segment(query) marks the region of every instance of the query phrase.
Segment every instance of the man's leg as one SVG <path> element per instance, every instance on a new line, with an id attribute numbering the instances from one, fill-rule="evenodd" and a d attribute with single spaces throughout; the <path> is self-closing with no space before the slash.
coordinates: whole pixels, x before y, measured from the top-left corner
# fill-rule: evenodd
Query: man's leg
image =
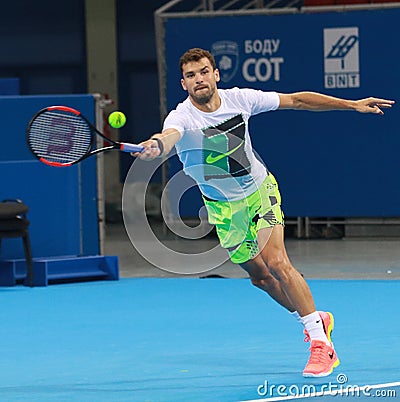
<path id="1" fill-rule="evenodd" d="M 273 276 L 260 254 L 259 253 L 256 257 L 240 265 L 248 274 L 253 285 L 268 293 L 270 297 L 274 299 L 278 303 L 292 313 L 296 310 L 291 303 L 283 290 L 279 281 Z M 264 229 L 270 233 L 271 233 L 273 228 Z"/>
<path id="2" fill-rule="evenodd" d="M 316 310 L 313 298 L 310 290 L 306 282 L 302 276 L 292 265 L 287 254 L 284 242 L 283 225 L 277 225 L 272 228 L 262 229 L 258 230 L 258 241 L 260 253 L 257 257 L 261 257 L 270 272 L 280 284 L 275 287 L 281 290 L 286 296 L 290 306 L 297 311 L 310 339 L 310 347 L 311 353 L 310 358 L 303 372 L 303 376 L 320 377 L 328 375 L 339 365 L 339 360 L 331 343 L 327 338 L 327 334 L 324 329 L 322 316 Z M 257 277 L 257 268 L 249 271 L 250 277 Z M 248 265 L 251 268 L 250 262 Z"/>
<path id="3" fill-rule="evenodd" d="M 259 229 L 258 234 L 258 242 L 260 251 L 259 255 L 269 269 L 272 275 L 276 278 L 279 283 L 281 288 L 287 297 L 293 309 L 297 311 L 301 317 L 305 316 L 316 311 L 314 301 L 310 290 L 306 282 L 300 273 L 292 265 L 287 254 L 284 242 L 284 230 L 282 225 L 276 225 L 272 228 Z"/>

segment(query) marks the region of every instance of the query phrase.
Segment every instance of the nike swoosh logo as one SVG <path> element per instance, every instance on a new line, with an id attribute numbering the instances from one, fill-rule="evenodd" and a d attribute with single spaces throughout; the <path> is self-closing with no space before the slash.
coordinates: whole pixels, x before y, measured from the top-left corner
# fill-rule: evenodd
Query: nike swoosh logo
<path id="1" fill-rule="evenodd" d="M 334 356 L 334 353 L 328 353 L 328 355 L 332 360 Z"/>
<path id="2" fill-rule="evenodd" d="M 207 157 L 206 159 L 206 163 L 211 164 L 212 164 L 230 155 L 238 149 L 244 144 L 244 141 L 242 141 L 238 146 L 227 152 L 222 154 L 216 155 L 218 156 L 213 156 L 213 153 L 210 153 Z"/>

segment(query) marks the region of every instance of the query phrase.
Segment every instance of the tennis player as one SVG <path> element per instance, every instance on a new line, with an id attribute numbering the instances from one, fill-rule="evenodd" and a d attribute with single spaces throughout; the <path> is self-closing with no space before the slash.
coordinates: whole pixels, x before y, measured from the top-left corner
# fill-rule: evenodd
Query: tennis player
<path id="1" fill-rule="evenodd" d="M 184 171 L 196 181 L 203 196 L 210 224 L 215 225 L 221 246 L 227 250 L 232 261 L 246 270 L 253 284 L 267 293 L 304 325 L 305 340 L 310 342 L 310 357 L 303 372 L 305 377 L 320 377 L 329 375 L 339 363 L 331 338 L 334 322 L 332 313 L 317 310 L 309 287 L 303 277 L 293 266 L 287 255 L 284 243 L 284 222 L 278 185 L 274 177 L 254 153 L 248 128 L 248 120 L 253 115 L 278 109 L 291 109 L 317 111 L 340 110 L 352 110 L 362 113 L 383 114 L 382 108 L 390 108 L 394 101 L 370 97 L 358 100 L 347 100 L 312 92 L 301 92 L 285 94 L 244 88 L 218 89 L 216 84 L 221 80 L 213 55 L 204 49 L 194 48 L 184 53 L 180 60 L 182 88 L 188 93 L 188 97 L 167 115 L 161 132 L 140 144 L 145 147 L 144 153 L 134 155 L 147 161 L 168 154 L 174 146 L 183 165 Z"/>

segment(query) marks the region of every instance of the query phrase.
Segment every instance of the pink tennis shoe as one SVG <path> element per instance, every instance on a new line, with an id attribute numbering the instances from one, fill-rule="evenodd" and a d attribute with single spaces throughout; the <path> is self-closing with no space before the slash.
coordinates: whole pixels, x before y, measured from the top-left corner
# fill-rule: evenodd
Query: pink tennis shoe
<path id="1" fill-rule="evenodd" d="M 338 366 L 340 362 L 334 349 L 331 336 L 334 326 L 334 319 L 332 313 L 328 312 L 318 312 L 322 320 L 324 330 L 330 344 L 329 346 L 325 342 L 318 340 L 310 340 L 308 332 L 304 330 L 305 337 L 304 342 L 310 342 L 310 357 L 303 372 L 303 377 L 322 377 L 330 375 L 332 373 L 334 368 Z"/>

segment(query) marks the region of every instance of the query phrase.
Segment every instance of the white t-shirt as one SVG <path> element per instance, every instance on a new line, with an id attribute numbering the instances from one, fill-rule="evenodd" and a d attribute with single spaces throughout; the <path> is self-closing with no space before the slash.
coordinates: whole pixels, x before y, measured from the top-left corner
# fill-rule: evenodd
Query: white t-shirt
<path id="1" fill-rule="evenodd" d="M 179 158 L 183 165 L 184 172 L 195 180 L 201 191 L 206 197 L 216 200 L 228 200 L 232 201 L 242 199 L 254 192 L 267 176 L 267 170 L 263 163 L 254 154 L 248 129 L 248 121 L 251 116 L 264 112 L 277 109 L 279 105 L 279 95 L 275 92 L 267 92 L 245 88 L 241 89 L 236 87 L 229 89 L 217 89 L 221 99 L 221 106 L 215 112 L 203 112 L 196 108 L 188 98 L 169 113 L 164 122 L 163 129 L 174 128 L 180 132 L 181 138 L 175 146 Z"/>

